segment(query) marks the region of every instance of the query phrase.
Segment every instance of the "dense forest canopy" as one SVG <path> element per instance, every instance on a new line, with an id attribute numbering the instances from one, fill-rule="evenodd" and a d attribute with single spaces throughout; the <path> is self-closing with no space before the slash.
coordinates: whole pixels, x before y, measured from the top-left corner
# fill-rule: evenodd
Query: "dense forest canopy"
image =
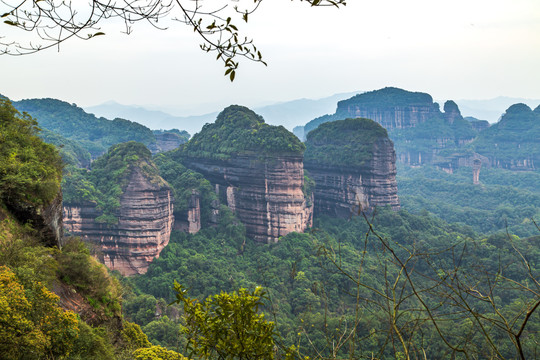
<path id="1" fill-rule="evenodd" d="M 433 102 L 433 98 L 429 94 L 420 92 L 412 92 L 393 87 L 387 87 L 382 89 L 358 94 L 349 99 L 340 101 L 338 104 L 338 108 L 346 108 L 351 105 L 366 107 L 377 107 L 381 108 L 417 105 L 425 105 L 432 106 L 438 110 L 438 106 Z"/>
<path id="2" fill-rule="evenodd" d="M 54 146 L 43 143 L 39 137 L 39 128 L 36 120 L 26 113 L 21 113 L 13 107 L 10 101 L 4 98 L 0 98 L 0 199 L 14 203 L 28 203 L 36 206 L 48 204 L 52 199 L 56 197 L 60 187 L 61 175 L 63 165 Z"/>
<path id="3" fill-rule="evenodd" d="M 382 126 L 370 119 L 356 118 L 358 119 L 349 119 L 321 124 L 318 128 L 308 133 L 304 158 L 306 162 L 321 164 L 329 166 L 366 166 L 373 157 L 374 143 L 382 139 L 388 139 L 387 131 Z"/>
<path id="4" fill-rule="evenodd" d="M 284 154 L 297 155 L 302 154 L 305 148 L 304 144 L 295 136 L 282 126 L 272 126 L 265 123 L 263 118 L 248 108 L 236 105 L 232 105 L 223 110 L 218 116 L 214 123 L 205 125 L 199 133 L 195 134 L 182 150 L 187 157 L 203 157 L 219 159 L 229 159 L 232 155 L 247 154 L 270 155 Z"/>
<path id="5" fill-rule="evenodd" d="M 50 130 L 68 139 L 78 141 L 80 145 L 90 152 L 94 159 L 106 152 L 109 147 L 118 143 L 129 141 L 137 141 L 149 145 L 155 143 L 155 139 L 151 130 L 140 124 L 128 120 L 120 119 L 108 120 L 104 118 L 97 118 L 93 114 L 89 114 L 75 104 L 71 104 L 55 99 L 29 99 L 15 102 L 14 106 L 21 111 L 27 112 L 38 120 L 39 126 L 45 129 Z"/>

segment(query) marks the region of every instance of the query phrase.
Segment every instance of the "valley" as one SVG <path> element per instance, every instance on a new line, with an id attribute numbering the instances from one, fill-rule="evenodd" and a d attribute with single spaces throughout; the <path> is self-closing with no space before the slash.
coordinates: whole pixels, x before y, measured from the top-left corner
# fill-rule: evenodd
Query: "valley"
<path id="1" fill-rule="evenodd" d="M 172 303 L 178 296 L 175 280 L 197 301 L 225 292 L 265 290 L 260 310 L 273 325 L 274 358 L 338 359 L 343 358 L 533 358 L 538 352 L 540 288 L 540 105 L 534 109 L 524 104 L 512 104 L 495 124 L 463 116 L 456 102 L 448 99 L 441 108 L 429 94 L 389 88 L 360 93 L 338 103 L 334 114 L 320 116 L 295 129 L 294 134 L 282 126 L 268 124 L 257 112 L 236 104 L 227 107 L 192 136 L 182 129 L 154 130 L 130 120 L 98 118 L 75 105 L 52 99 L 33 99 L 14 102 L 2 98 L 0 137 L 11 140 L 0 144 L 0 243 L 4 278 L 34 292 L 39 281 L 59 300 L 48 305 L 60 314 L 53 321 L 65 321 L 77 336 L 61 335 L 67 350 L 58 356 L 69 359 L 91 358 L 126 359 L 142 349 L 172 352 L 175 360 L 187 355 L 191 339 L 184 323 L 188 308 Z M 47 352 L 25 337 L 22 346 Z M 26 137 L 17 137 L 15 125 L 26 130 Z M 43 327 L 42 332 L 56 346 L 53 334 Z"/>

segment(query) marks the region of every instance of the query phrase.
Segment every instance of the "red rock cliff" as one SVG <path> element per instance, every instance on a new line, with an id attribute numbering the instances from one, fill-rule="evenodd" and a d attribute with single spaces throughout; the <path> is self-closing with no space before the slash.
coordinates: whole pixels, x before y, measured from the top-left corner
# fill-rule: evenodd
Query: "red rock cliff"
<path id="1" fill-rule="evenodd" d="M 110 270 L 117 270 L 125 276 L 145 273 L 150 262 L 159 255 L 161 251 L 168 243 L 174 220 L 173 213 L 173 200 L 171 190 L 162 179 L 160 183 L 148 178 L 139 168 L 133 167 L 129 176 L 129 181 L 120 200 L 121 207 L 117 212 L 118 224 L 110 225 L 97 223 L 95 219 L 101 214 L 93 203 L 71 204 L 64 204 L 64 228 L 73 235 L 80 236 L 86 241 L 96 244 L 101 252 L 101 260 Z"/>
<path id="2" fill-rule="evenodd" d="M 247 235 L 260 242 L 270 242 L 277 241 L 279 237 L 294 231 L 301 232 L 312 225 L 312 207 L 306 199 L 302 190 L 304 182 L 302 156 L 288 155 L 276 156 L 236 155 L 227 160 L 203 159 L 187 159 L 185 165 L 203 174 L 210 182 L 216 186 L 216 190 L 229 208 L 233 211 L 246 227 Z"/>

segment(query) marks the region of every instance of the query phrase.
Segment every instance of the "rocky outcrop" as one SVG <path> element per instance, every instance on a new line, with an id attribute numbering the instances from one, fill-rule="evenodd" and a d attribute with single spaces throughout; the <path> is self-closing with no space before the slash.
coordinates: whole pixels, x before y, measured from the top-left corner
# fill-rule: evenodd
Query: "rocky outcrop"
<path id="1" fill-rule="evenodd" d="M 64 224 L 67 231 L 97 246 L 100 252 L 100 259 L 110 270 L 117 270 L 122 274 L 126 276 L 145 273 L 150 262 L 159 255 L 161 251 L 168 243 L 174 220 L 173 213 L 173 200 L 172 191 L 163 181 L 159 182 L 149 178 L 139 167 L 133 167 L 129 175 L 127 185 L 120 199 L 120 208 L 115 214 L 118 219 L 117 224 L 112 225 L 95 222 L 101 214 L 94 203 L 84 202 L 76 204 L 64 204 Z"/>
<path id="2" fill-rule="evenodd" d="M 259 242 L 273 242 L 293 231 L 302 232 L 312 224 L 312 205 L 303 192 L 304 183 L 303 152 L 305 148 L 298 138 L 283 127 L 271 126 L 265 123 L 262 117 L 245 107 L 234 105 L 223 110 L 218 116 L 215 123 L 205 125 L 200 133 L 196 134 L 182 149 L 183 165 L 200 173 L 214 186 L 221 203 L 227 205 L 236 215 L 239 220 L 245 225 L 247 236 Z"/>
<path id="3" fill-rule="evenodd" d="M 452 124 L 457 120 L 463 120 L 463 118 L 457 104 L 453 101 L 450 100 L 445 102 L 444 107 L 444 117 L 445 121 L 451 125 Z"/>
<path id="4" fill-rule="evenodd" d="M 203 174 L 216 188 L 222 202 L 228 206 L 245 226 L 247 235 L 259 242 L 275 242 L 282 236 L 294 231 L 301 232 L 312 225 L 312 212 L 313 208 L 305 197 L 303 192 L 304 178 L 302 156 L 286 155 L 276 156 L 236 155 L 227 160 L 205 159 L 207 160 L 188 158 L 184 161 L 187 166 Z"/>
<path id="5" fill-rule="evenodd" d="M 41 241 L 45 246 L 54 247 L 61 247 L 63 235 L 62 210 L 62 193 L 60 190 L 55 198 L 47 205 L 38 206 L 17 201 L 13 202 L 6 199 L 4 203 L 7 208 L 20 223 L 24 224 L 29 223 L 36 232 Z"/>
<path id="6" fill-rule="evenodd" d="M 431 119 L 441 115 L 438 105 L 429 94 L 417 92 L 412 92 L 392 87 L 388 87 L 378 90 L 359 94 L 349 99 L 338 102 L 336 113 L 330 118 L 320 117 L 323 122 L 335 120 L 340 120 L 348 118 L 367 118 L 373 120 L 381 125 L 388 130 L 414 127 Z M 305 125 L 305 131 L 306 135 L 318 125 L 315 120 Z"/>
<path id="7" fill-rule="evenodd" d="M 200 194 L 197 190 L 193 190 L 188 202 L 187 210 L 175 217 L 174 229 L 192 234 L 197 233 L 201 228 L 201 203 L 200 205 L 201 198 Z"/>
<path id="8" fill-rule="evenodd" d="M 371 212 L 376 206 L 389 206 L 396 210 L 400 208 L 399 198 L 397 194 L 396 171 L 396 156 L 392 142 L 384 129 L 369 119 L 348 119 L 322 125 L 308 135 L 304 164 L 310 175 L 316 184 L 314 193 L 315 203 L 315 215 L 322 214 L 346 218 L 364 211 Z"/>
<path id="9" fill-rule="evenodd" d="M 175 133 L 171 132 L 164 132 L 162 133 L 154 133 L 156 142 L 154 147 L 150 149 L 154 154 L 160 152 L 164 152 L 173 150 L 177 148 L 182 144 L 186 142 L 186 139 Z"/>

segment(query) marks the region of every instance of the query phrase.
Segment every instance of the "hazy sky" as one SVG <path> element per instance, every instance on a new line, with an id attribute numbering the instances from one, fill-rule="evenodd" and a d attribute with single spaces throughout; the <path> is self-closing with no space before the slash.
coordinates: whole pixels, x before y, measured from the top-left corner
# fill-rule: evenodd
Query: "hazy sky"
<path id="1" fill-rule="evenodd" d="M 128 36 L 121 33 L 115 24 L 102 23 L 102 29 L 107 35 L 87 41 L 74 40 L 64 44 L 58 53 L 55 49 L 23 57 L 0 56 L 2 75 L 0 93 L 14 99 L 41 97 L 52 97 L 86 106 L 94 105 L 110 100 L 126 104 L 175 106 L 188 112 L 210 112 L 232 103 L 252 106 L 301 98 L 318 98 L 355 90 L 372 90 L 389 86 L 430 93 L 435 99 L 484 99 L 502 96 L 540 99 L 540 0 L 382 0 L 372 1 L 350 0 L 345 8 L 310 8 L 305 2 L 285 0 L 266 0 L 241 30 L 253 38 L 268 63 L 268 67 L 243 61 L 233 84 L 223 76 L 224 68 L 209 55 L 199 50 L 199 40 L 189 28 L 180 24 L 172 24 L 167 32 L 155 30 L 146 25 L 134 27 L 134 33 Z M 9 26 L 1 24 L 0 35 L 7 34 Z"/>

